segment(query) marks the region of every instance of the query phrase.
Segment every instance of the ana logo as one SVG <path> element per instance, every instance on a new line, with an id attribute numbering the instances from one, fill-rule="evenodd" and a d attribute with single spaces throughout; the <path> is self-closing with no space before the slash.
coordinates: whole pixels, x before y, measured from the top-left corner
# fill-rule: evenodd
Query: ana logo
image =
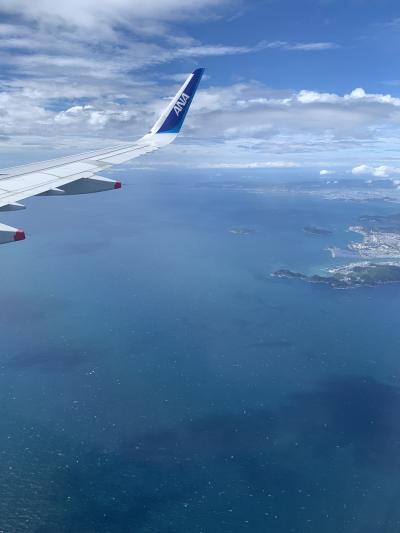
<path id="1" fill-rule="evenodd" d="M 182 111 L 186 105 L 186 104 L 190 98 L 186 93 L 182 93 L 181 97 L 179 99 L 175 105 L 174 108 L 175 113 L 178 117 Z"/>

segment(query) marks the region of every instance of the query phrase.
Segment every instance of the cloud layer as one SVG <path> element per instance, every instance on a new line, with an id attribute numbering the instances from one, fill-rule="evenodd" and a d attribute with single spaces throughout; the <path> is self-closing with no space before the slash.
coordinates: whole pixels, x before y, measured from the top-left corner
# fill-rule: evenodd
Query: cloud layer
<path id="1" fill-rule="evenodd" d="M 332 42 L 291 42 L 284 40 L 264 41 L 249 45 L 200 42 L 182 31 L 167 31 L 186 18 L 214 16 L 236 4 L 230 0 L 220 3 L 213 0 L 150 0 L 144 3 L 138 0 L 87 0 L 62 3 L 39 0 L 33 4 L 25 0 L 3 0 L 0 10 L 8 16 L 9 22 L 0 23 L 0 63 L 3 74 L 0 84 L 0 152 L 41 147 L 69 152 L 136 138 L 147 131 L 166 102 L 165 97 L 175 93 L 177 84 L 191 69 L 206 58 L 232 55 L 280 53 L 284 54 L 327 53 L 339 46 Z M 396 131 L 400 124 L 400 99 L 390 94 L 373 93 L 359 87 L 342 94 L 309 90 L 275 90 L 253 80 L 224 85 L 215 84 L 212 78 L 204 82 L 196 99 L 180 145 L 171 147 L 169 153 L 155 158 L 164 164 L 175 159 L 174 154 L 184 144 L 191 157 L 187 159 L 188 164 L 216 169 L 287 169 L 314 166 L 319 169 L 339 165 L 354 167 L 354 155 L 372 169 L 369 173 L 377 178 L 394 172 L 370 162 L 371 155 L 393 150 L 398 144 Z M 156 67 L 161 64 L 175 65 L 173 72 L 163 77 L 156 75 Z M 327 175 L 333 170 L 322 170 L 321 175 Z"/>
<path id="2" fill-rule="evenodd" d="M 168 21 L 173 21 L 204 12 L 209 8 L 216 8 L 228 3 L 228 0 L 102 0 L 70 0 L 66 2 L 55 2 L 51 0 L 37 0 L 33 3 L 29 0 L 2 0 L 1 8 L 3 12 L 16 14 L 34 20 L 56 24 L 64 23 L 86 28 L 98 30 L 116 23 L 136 27 L 143 23 L 153 27 L 157 22 Z"/>

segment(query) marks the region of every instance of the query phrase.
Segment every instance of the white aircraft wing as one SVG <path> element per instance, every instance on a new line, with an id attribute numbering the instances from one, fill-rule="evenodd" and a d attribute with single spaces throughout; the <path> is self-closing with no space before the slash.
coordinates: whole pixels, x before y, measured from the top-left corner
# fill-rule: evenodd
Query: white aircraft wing
<path id="1" fill-rule="evenodd" d="M 66 195 L 83 194 L 121 188 L 121 182 L 95 175 L 115 164 L 122 163 L 159 149 L 171 143 L 179 133 L 205 69 L 196 69 L 187 79 L 171 102 L 160 117 L 149 133 L 134 143 L 126 143 L 109 148 L 42 162 L 0 170 L 0 211 L 11 211 L 25 208 L 18 201 L 37 195 Z M 26 239 L 24 231 L 0 223 L 0 244 Z"/>

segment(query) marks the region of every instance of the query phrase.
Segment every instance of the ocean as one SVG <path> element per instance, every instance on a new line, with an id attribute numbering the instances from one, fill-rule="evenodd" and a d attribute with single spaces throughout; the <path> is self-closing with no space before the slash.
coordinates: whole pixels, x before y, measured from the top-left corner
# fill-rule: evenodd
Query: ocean
<path id="1" fill-rule="evenodd" d="M 25 212 L 2 214 L 3 223 L 24 227 L 28 240 L 0 248 L 2 271 L 0 322 L 0 531 L 7 533 L 220 533 L 394 533 L 400 531 L 400 361 L 400 284 L 346 291 L 270 276 L 282 267 L 309 274 L 347 262 L 347 258 L 332 258 L 326 248 L 360 238 L 346 229 L 361 216 L 400 212 L 394 203 L 328 200 L 312 195 L 257 192 L 238 178 L 177 175 L 155 176 L 152 172 L 128 171 L 122 191 L 76 197 L 31 199 Z M 302 230 L 307 225 L 332 230 L 330 235 L 309 235 Z"/>

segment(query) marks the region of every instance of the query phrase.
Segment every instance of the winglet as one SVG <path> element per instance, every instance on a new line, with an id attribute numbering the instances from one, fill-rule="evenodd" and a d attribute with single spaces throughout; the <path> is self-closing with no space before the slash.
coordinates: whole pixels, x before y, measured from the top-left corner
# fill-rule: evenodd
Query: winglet
<path id="1" fill-rule="evenodd" d="M 196 91 L 203 75 L 205 68 L 199 68 L 194 71 L 187 79 L 174 98 L 153 127 L 150 133 L 153 134 L 163 133 L 176 134 L 180 131 L 187 113 L 189 109 Z"/>

